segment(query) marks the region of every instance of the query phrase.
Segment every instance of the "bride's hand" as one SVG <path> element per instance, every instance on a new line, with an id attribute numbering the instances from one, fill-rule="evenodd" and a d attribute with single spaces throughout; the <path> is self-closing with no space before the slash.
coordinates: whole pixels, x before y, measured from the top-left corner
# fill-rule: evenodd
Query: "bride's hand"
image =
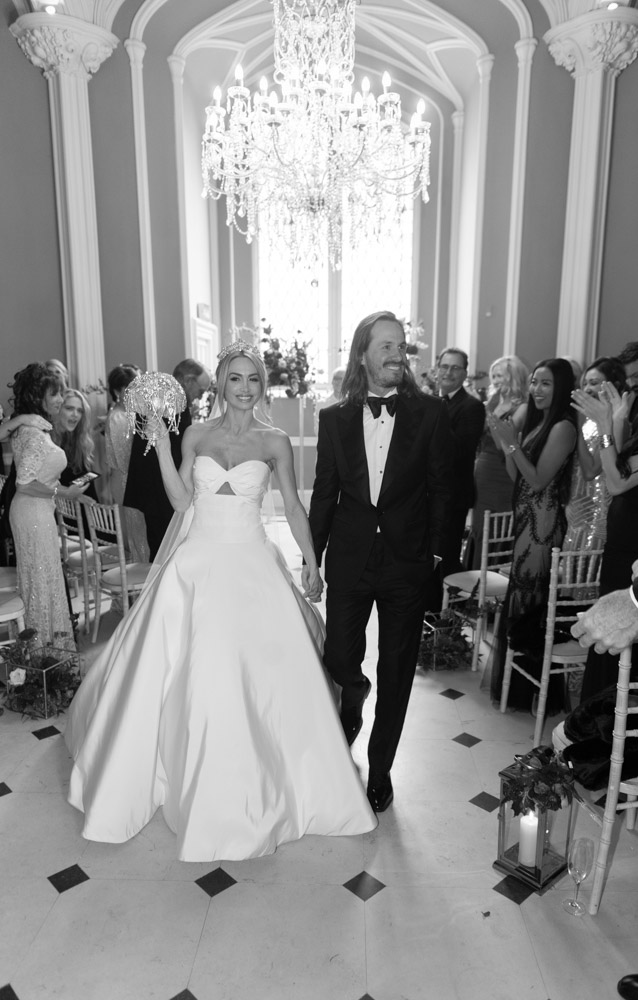
<path id="1" fill-rule="evenodd" d="M 323 589 L 323 582 L 320 574 L 318 568 L 312 572 L 306 564 L 302 568 L 302 578 L 303 595 L 312 602 L 316 602 L 320 601 Z"/>
<path id="2" fill-rule="evenodd" d="M 156 447 L 159 442 L 168 437 L 168 429 L 163 419 L 157 416 L 146 417 L 144 429 L 146 438 L 152 441 Z"/>

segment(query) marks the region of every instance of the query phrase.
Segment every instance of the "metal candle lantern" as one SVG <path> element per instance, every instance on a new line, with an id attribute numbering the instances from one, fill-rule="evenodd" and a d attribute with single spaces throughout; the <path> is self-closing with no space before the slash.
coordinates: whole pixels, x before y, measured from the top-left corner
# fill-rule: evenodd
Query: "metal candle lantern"
<path id="1" fill-rule="evenodd" d="M 177 417 L 186 408 L 187 400 L 184 389 L 172 375 L 160 372 L 145 372 L 136 377 L 124 391 L 124 401 L 130 430 L 137 433 L 148 442 L 144 455 L 154 446 L 159 438 L 161 422 L 167 427 L 167 432 L 177 432 Z"/>
<path id="2" fill-rule="evenodd" d="M 494 867 L 538 890 L 543 890 L 561 876 L 567 868 L 567 859 L 573 821 L 573 779 L 568 768 L 549 747 L 538 747 L 500 772 L 501 783 L 500 804 L 498 818 L 498 855 Z"/>

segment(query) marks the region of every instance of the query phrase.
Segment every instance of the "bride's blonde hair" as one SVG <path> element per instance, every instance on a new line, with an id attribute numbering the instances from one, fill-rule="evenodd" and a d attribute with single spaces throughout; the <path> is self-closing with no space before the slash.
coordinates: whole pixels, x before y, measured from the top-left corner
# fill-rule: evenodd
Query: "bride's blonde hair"
<path id="1" fill-rule="evenodd" d="M 253 364 L 260 383 L 260 393 L 256 406 L 262 409 L 266 397 L 268 377 L 262 357 L 257 351 L 242 348 L 225 353 L 216 370 L 216 386 L 217 390 L 216 401 L 220 416 L 224 415 L 226 409 L 225 390 L 231 364 L 237 357 L 242 356 L 250 360 Z"/>

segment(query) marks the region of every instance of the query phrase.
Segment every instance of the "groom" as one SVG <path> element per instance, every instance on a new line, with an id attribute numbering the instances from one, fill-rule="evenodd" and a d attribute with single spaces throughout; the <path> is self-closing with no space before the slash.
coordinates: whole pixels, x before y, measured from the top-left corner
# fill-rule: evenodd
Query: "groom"
<path id="1" fill-rule="evenodd" d="M 376 813 L 385 810 L 394 798 L 390 772 L 405 718 L 420 641 L 427 591 L 438 556 L 443 549 L 451 491 L 451 457 L 454 451 L 447 414 L 440 400 L 421 393 L 407 364 L 404 328 L 393 313 L 382 311 L 362 319 L 355 332 L 342 388 L 342 402 L 320 411 L 316 473 L 309 516 L 318 562 L 327 546 L 325 572 L 327 584 L 325 666 L 342 689 L 341 722 L 350 745 L 361 730 L 363 704 L 372 686 L 360 669 L 365 653 L 365 629 L 374 603 L 378 608 L 379 632 L 375 718 L 368 747 L 369 769 L 367 796 Z"/>

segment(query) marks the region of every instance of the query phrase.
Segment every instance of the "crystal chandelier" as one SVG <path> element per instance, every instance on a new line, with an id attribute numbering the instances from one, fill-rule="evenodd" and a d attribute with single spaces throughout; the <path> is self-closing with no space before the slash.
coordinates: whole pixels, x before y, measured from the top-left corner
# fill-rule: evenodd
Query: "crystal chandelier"
<path id="1" fill-rule="evenodd" d="M 271 0 L 274 14 L 274 79 L 282 94 L 269 90 L 264 77 L 253 97 L 244 85 L 242 67 L 236 67 L 236 86 L 229 87 L 225 106 L 220 89 L 216 87 L 211 105 L 206 108 L 206 127 L 202 141 L 203 197 L 227 198 L 227 225 L 233 225 L 250 243 L 265 226 L 278 244 L 285 246 L 291 263 L 311 267 L 323 261 L 327 250 L 331 268 L 340 270 L 344 243 L 354 247 L 377 240 L 395 227 L 409 200 L 420 196 L 428 202 L 430 123 L 422 119 L 426 104 L 420 100 L 408 128 L 402 124 L 400 95 L 391 91 L 390 76 L 383 75 L 383 93 L 375 98 L 365 77 L 358 92 L 354 93 L 355 0 Z"/>

